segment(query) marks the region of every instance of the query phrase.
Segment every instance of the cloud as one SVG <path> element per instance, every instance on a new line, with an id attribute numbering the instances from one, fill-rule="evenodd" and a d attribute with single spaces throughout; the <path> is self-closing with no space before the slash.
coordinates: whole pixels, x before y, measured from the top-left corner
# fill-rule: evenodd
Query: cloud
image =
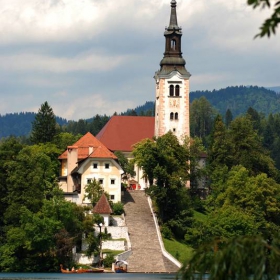
<path id="1" fill-rule="evenodd" d="M 147 101 L 154 100 L 155 90 L 153 75 L 159 68 L 159 63 L 163 56 L 165 46 L 164 29 L 169 24 L 170 10 L 170 0 L 136 0 L 117 0 L 0 0 L 0 113 L 27 111 L 36 111 L 45 100 L 53 107 L 56 114 L 69 119 L 89 118 L 96 114 L 111 114 L 141 105 Z M 183 31 L 182 44 L 183 55 L 187 62 L 186 67 L 192 74 L 190 82 L 191 90 L 219 88 L 234 85 L 247 84 L 273 86 L 279 85 L 280 63 L 278 59 L 280 52 L 280 33 L 269 39 L 253 39 L 263 21 L 270 14 L 269 10 L 254 10 L 243 0 L 199 0 L 193 1 L 177 0 L 177 10 L 178 22 Z"/>
<path id="2" fill-rule="evenodd" d="M 92 53 L 83 54 L 76 57 L 71 58 L 67 57 L 56 57 L 37 54 L 25 53 L 21 54 L 4 56 L 0 56 L 0 69 L 4 70 L 13 71 L 40 71 L 56 73 L 64 73 L 76 71 L 94 71 L 92 70 L 101 71 L 111 70 L 120 66 L 125 60 L 129 59 L 129 56 L 122 56 L 118 55 L 114 56 L 110 55 L 106 55 L 101 53 L 91 52 Z"/>

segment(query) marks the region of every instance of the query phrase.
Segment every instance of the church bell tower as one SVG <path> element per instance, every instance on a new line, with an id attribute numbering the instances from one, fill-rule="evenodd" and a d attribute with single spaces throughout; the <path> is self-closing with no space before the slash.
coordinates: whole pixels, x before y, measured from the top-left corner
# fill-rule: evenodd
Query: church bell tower
<path id="1" fill-rule="evenodd" d="M 189 83 L 190 73 L 186 70 L 185 65 L 186 63 L 182 56 L 181 47 L 181 40 L 182 34 L 181 29 L 178 25 L 177 21 L 176 6 L 176 0 L 171 0 L 171 7 L 170 22 L 164 33 L 165 39 L 165 49 L 164 56 L 160 63 L 160 69 L 155 73 L 156 89 L 155 116 L 155 136 L 158 137 L 163 135 L 169 131 L 172 131 L 177 137 L 180 142 L 182 142 L 183 138 L 190 135 L 189 106 Z"/>

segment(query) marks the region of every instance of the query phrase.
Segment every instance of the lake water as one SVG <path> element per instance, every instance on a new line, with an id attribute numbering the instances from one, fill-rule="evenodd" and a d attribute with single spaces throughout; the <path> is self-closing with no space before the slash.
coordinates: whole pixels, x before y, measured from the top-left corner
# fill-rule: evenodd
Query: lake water
<path id="1" fill-rule="evenodd" d="M 174 280 L 177 276 L 174 274 L 152 274 L 132 273 L 128 273 L 120 274 L 116 273 L 86 274 L 73 274 L 51 273 L 0 273 L 0 280 L 4 279 L 15 280 L 42 280 L 40 279 L 48 280 L 52 280 L 56 279 L 59 280 L 64 280 L 68 279 L 72 280 L 91 280 L 95 279 L 106 280 L 136 280 Z"/>

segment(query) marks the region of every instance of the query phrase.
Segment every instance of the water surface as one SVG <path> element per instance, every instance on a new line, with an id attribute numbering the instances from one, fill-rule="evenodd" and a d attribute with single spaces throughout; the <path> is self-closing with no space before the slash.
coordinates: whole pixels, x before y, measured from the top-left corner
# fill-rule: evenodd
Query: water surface
<path id="1" fill-rule="evenodd" d="M 55 279 L 60 280 L 64 280 L 68 279 L 72 280 L 93 280 L 97 279 L 104 280 L 143 280 L 174 280 L 177 276 L 174 274 L 154 274 L 132 273 L 127 273 L 122 274 L 114 273 L 99 273 L 95 274 L 91 273 L 87 274 L 73 274 L 51 273 L 0 273 L 0 280 L 4 279 L 7 280 L 22 280 L 20 279 L 27 280 L 27 279 L 34 280 L 53 280 Z"/>

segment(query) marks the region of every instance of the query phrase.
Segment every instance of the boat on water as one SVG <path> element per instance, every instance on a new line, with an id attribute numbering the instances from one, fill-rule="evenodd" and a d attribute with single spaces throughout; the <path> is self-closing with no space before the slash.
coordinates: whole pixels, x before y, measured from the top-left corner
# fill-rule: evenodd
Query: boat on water
<path id="1" fill-rule="evenodd" d="M 104 269 L 100 268 L 82 269 L 84 268 L 75 269 L 73 267 L 71 270 L 67 269 L 63 269 L 63 267 L 61 263 L 60 268 L 61 272 L 64 273 L 68 274 L 81 273 L 103 273 L 104 271 Z"/>
<path id="2" fill-rule="evenodd" d="M 116 261 L 114 265 L 115 274 L 116 273 L 127 273 L 128 269 L 127 271 L 128 263 L 126 261 L 120 260 L 118 261 Z"/>

